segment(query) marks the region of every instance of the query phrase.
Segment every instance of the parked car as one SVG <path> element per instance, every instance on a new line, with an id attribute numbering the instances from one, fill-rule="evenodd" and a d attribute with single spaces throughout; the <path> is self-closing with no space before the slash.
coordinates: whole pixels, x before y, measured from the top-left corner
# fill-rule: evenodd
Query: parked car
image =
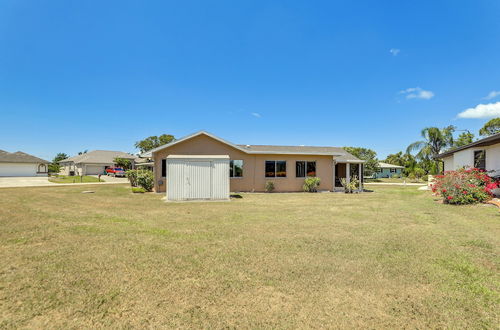
<path id="1" fill-rule="evenodd" d="M 110 167 L 106 169 L 106 173 L 108 176 L 119 177 L 125 177 L 125 172 L 123 168 L 117 167 Z"/>

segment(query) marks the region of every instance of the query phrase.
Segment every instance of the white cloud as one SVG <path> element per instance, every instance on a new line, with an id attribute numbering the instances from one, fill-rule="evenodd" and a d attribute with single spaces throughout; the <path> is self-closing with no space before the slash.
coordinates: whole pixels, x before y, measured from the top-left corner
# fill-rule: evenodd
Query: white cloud
<path id="1" fill-rule="evenodd" d="M 482 99 L 489 100 L 495 98 L 498 96 L 500 96 L 500 91 L 491 91 L 487 96 Z"/>
<path id="2" fill-rule="evenodd" d="M 254 112 L 252 112 L 251 115 L 257 118 L 261 118 L 262 117 L 260 113 Z"/>
<path id="3" fill-rule="evenodd" d="M 500 117 L 500 102 L 495 103 L 485 104 L 480 104 L 473 108 L 469 108 L 458 114 L 458 118 L 487 118 Z"/>
<path id="4" fill-rule="evenodd" d="M 435 94 L 431 91 L 428 91 L 423 89 L 419 87 L 414 87 L 416 88 L 409 88 L 400 92 L 400 94 L 404 94 L 405 95 L 407 99 L 423 99 L 428 100 L 434 97 Z"/>
<path id="5" fill-rule="evenodd" d="M 399 49 L 393 48 L 388 51 L 394 56 L 397 56 L 400 52 L 401 50 Z"/>

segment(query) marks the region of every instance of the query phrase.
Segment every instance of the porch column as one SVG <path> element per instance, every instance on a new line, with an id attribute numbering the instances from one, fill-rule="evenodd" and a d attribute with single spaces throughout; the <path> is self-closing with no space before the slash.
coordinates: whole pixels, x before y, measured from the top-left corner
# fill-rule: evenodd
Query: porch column
<path id="1" fill-rule="evenodd" d="M 336 163 L 334 159 L 333 161 L 333 182 L 332 191 L 335 191 L 335 181 L 336 183 L 335 177 L 336 173 L 335 169 L 336 167 Z"/>
<path id="2" fill-rule="evenodd" d="M 359 175 L 358 177 L 359 181 L 359 190 L 362 191 L 363 189 L 362 182 L 363 176 L 362 165 L 364 165 L 360 163 L 359 165 L 358 163 Z"/>
<path id="3" fill-rule="evenodd" d="M 349 184 L 350 182 L 350 163 L 346 163 L 346 183 Z"/>

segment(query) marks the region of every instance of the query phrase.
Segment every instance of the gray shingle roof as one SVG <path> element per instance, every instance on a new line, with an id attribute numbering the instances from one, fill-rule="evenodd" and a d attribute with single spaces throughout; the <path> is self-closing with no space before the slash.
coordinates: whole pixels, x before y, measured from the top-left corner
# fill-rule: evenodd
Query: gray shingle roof
<path id="1" fill-rule="evenodd" d="M 329 155 L 336 156 L 334 160 L 341 161 L 347 161 L 351 160 L 355 161 L 359 161 L 359 159 L 353 155 L 349 153 L 342 148 L 338 147 L 312 146 L 288 146 L 266 145 L 237 145 L 240 147 L 251 152 L 267 153 L 272 154 L 298 154 L 325 155 Z"/>
<path id="2" fill-rule="evenodd" d="M 62 163 L 72 162 L 76 164 L 78 163 L 101 164 L 108 164 L 113 163 L 115 158 L 123 158 L 133 160 L 137 157 L 136 156 L 123 152 L 119 151 L 99 150 L 95 150 L 79 155 L 78 155 L 59 161 Z"/>
<path id="3" fill-rule="evenodd" d="M 3 150 L 0 150 L 0 162 L 17 163 L 50 163 L 47 161 L 42 159 L 28 154 L 23 152 L 18 151 L 13 153 L 10 153 Z"/>

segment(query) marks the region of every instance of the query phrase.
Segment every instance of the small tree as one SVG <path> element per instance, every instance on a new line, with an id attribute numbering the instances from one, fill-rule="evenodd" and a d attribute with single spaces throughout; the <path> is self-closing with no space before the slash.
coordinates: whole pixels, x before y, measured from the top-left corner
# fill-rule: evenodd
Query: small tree
<path id="1" fill-rule="evenodd" d="M 131 161 L 129 159 L 121 158 L 116 158 L 115 157 L 114 162 L 118 167 L 122 167 L 125 170 L 127 170 L 131 168 Z"/>
<path id="2" fill-rule="evenodd" d="M 137 187 L 137 177 L 138 171 L 136 170 L 127 170 L 126 172 L 126 176 L 130 183 L 132 187 Z"/>
<path id="3" fill-rule="evenodd" d="M 137 174 L 137 185 L 143 188 L 147 191 L 152 191 L 154 186 L 154 179 L 153 172 L 149 171 L 145 170 L 147 171 L 138 171 Z"/>
<path id="4" fill-rule="evenodd" d="M 496 118 L 494 118 L 489 121 L 480 129 L 479 134 L 482 136 L 489 136 L 498 133 L 500 133 L 500 117 Z"/>
<path id="5" fill-rule="evenodd" d="M 67 154 L 63 153 L 58 153 L 54 158 L 50 164 L 48 166 L 48 172 L 51 173 L 59 173 L 60 171 L 60 167 L 59 162 L 65 159 L 69 158 L 69 156 Z"/>

